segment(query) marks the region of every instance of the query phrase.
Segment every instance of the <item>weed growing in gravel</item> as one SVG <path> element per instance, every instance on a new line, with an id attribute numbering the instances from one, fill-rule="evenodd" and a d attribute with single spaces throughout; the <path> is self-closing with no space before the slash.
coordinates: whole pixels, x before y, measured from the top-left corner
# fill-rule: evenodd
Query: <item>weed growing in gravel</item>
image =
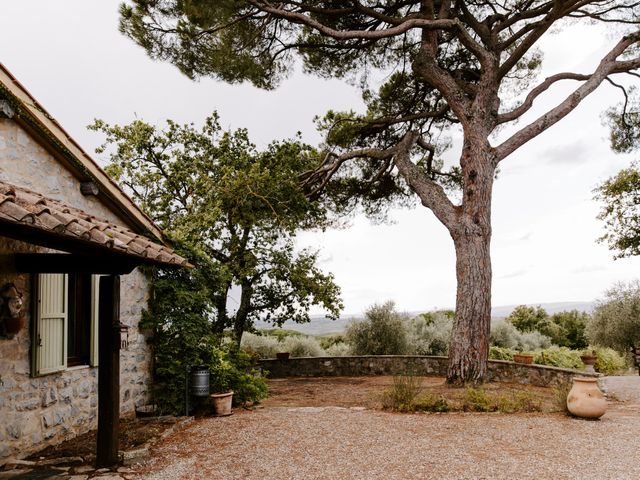
<path id="1" fill-rule="evenodd" d="M 421 381 L 419 377 L 409 373 L 393 377 L 393 386 L 383 392 L 382 397 L 383 408 L 391 410 L 404 412 L 415 411 L 415 402 L 422 389 Z"/>
<path id="2" fill-rule="evenodd" d="M 572 383 L 567 383 L 563 385 L 554 389 L 554 404 L 555 410 L 559 412 L 563 412 L 569 414 L 567 406 L 567 397 L 572 387 Z"/>

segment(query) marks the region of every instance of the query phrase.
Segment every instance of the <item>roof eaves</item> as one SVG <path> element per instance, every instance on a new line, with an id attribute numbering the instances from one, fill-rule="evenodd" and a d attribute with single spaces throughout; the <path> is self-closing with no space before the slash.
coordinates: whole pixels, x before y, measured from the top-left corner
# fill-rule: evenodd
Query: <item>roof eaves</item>
<path id="1" fill-rule="evenodd" d="M 37 101 L 19 81 L 4 66 L 0 61 L 0 90 L 15 109 L 18 117 L 46 138 L 65 158 L 67 162 L 76 172 L 99 185 L 100 195 L 104 195 L 107 201 L 114 206 L 142 233 L 149 233 L 161 241 L 165 241 L 162 232 L 146 214 L 134 203 L 115 181 L 104 172 L 101 168 L 44 108 Z"/>

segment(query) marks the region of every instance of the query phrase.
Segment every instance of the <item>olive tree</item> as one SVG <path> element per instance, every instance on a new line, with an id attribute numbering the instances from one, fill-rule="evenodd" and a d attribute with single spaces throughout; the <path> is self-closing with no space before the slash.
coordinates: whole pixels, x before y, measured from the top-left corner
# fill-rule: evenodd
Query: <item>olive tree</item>
<path id="1" fill-rule="evenodd" d="M 605 293 L 605 297 L 599 301 L 594 311 L 592 318 L 588 324 L 586 332 L 590 343 L 596 345 L 612 348 L 626 354 L 630 348 L 640 345 L 640 281 L 625 283 L 619 283 L 615 285 Z"/>
<path id="2" fill-rule="evenodd" d="M 121 7 L 121 31 L 143 47 L 151 57 L 171 62 L 191 78 L 210 76 L 232 83 L 248 81 L 261 88 L 274 88 L 299 61 L 309 74 L 347 79 L 362 84 L 366 112 L 330 111 L 317 123 L 326 135 L 317 166 L 299 177 L 310 199 L 329 192 L 344 205 L 359 201 L 368 213 L 379 214 L 390 199 L 405 201 L 410 193 L 425 207 L 431 210 L 451 235 L 456 253 L 457 292 L 454 325 L 449 354 L 448 380 L 452 382 L 481 381 L 486 377 L 489 340 L 492 274 L 490 253 L 492 191 L 498 165 L 514 152 L 568 115 L 591 93 L 614 75 L 633 72 L 640 67 L 637 0 L 510 0 L 494 1 L 400 0 L 132 0 Z M 558 72 L 540 81 L 535 77 L 542 57 L 536 46 L 542 37 L 571 23 L 614 28 L 617 37 L 591 72 Z M 548 89 L 562 81 L 578 83 L 570 94 L 527 124 L 516 124 Z M 445 168 L 441 154 L 450 144 L 448 132 L 462 130 L 463 141 L 458 164 Z M 495 132 L 508 125 L 504 138 L 496 142 Z M 458 195 L 450 195 L 451 188 L 458 188 Z M 582 47 L 576 38 L 576 53 Z"/>

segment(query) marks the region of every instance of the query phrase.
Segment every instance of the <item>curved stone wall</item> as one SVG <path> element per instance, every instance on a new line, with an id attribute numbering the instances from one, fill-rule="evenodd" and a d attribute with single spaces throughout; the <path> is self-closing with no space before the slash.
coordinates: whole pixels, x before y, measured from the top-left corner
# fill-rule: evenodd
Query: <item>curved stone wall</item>
<path id="1" fill-rule="evenodd" d="M 410 372 L 416 375 L 425 376 L 446 376 L 448 357 L 422 356 L 350 356 L 348 357 L 315 357 L 291 358 L 286 360 L 272 359 L 261 360 L 259 364 L 265 370 L 269 372 L 269 378 L 299 377 L 386 375 L 396 375 Z M 489 372 L 488 379 L 493 381 L 519 383 L 543 386 L 557 387 L 571 382 L 572 378 L 576 376 L 585 376 L 596 377 L 600 375 L 576 370 L 536 365 L 526 365 L 506 361 L 490 360 L 488 368 Z"/>

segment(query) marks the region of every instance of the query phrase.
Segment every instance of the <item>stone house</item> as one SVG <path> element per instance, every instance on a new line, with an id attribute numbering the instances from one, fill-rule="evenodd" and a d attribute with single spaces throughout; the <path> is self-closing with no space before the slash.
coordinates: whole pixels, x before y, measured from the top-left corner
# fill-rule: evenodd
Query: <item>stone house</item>
<path id="1" fill-rule="evenodd" d="M 144 332 L 137 327 L 150 294 L 148 277 L 137 267 L 145 264 L 187 266 L 187 262 L 164 244 L 162 232 L 127 196 L 40 105 L 4 66 L 0 65 L 0 465 L 10 457 L 23 458 L 40 449 L 98 427 L 98 464 L 111 464 L 117 456 L 117 417 L 134 413 L 135 407 L 147 403 L 150 378 L 151 358 Z"/>

